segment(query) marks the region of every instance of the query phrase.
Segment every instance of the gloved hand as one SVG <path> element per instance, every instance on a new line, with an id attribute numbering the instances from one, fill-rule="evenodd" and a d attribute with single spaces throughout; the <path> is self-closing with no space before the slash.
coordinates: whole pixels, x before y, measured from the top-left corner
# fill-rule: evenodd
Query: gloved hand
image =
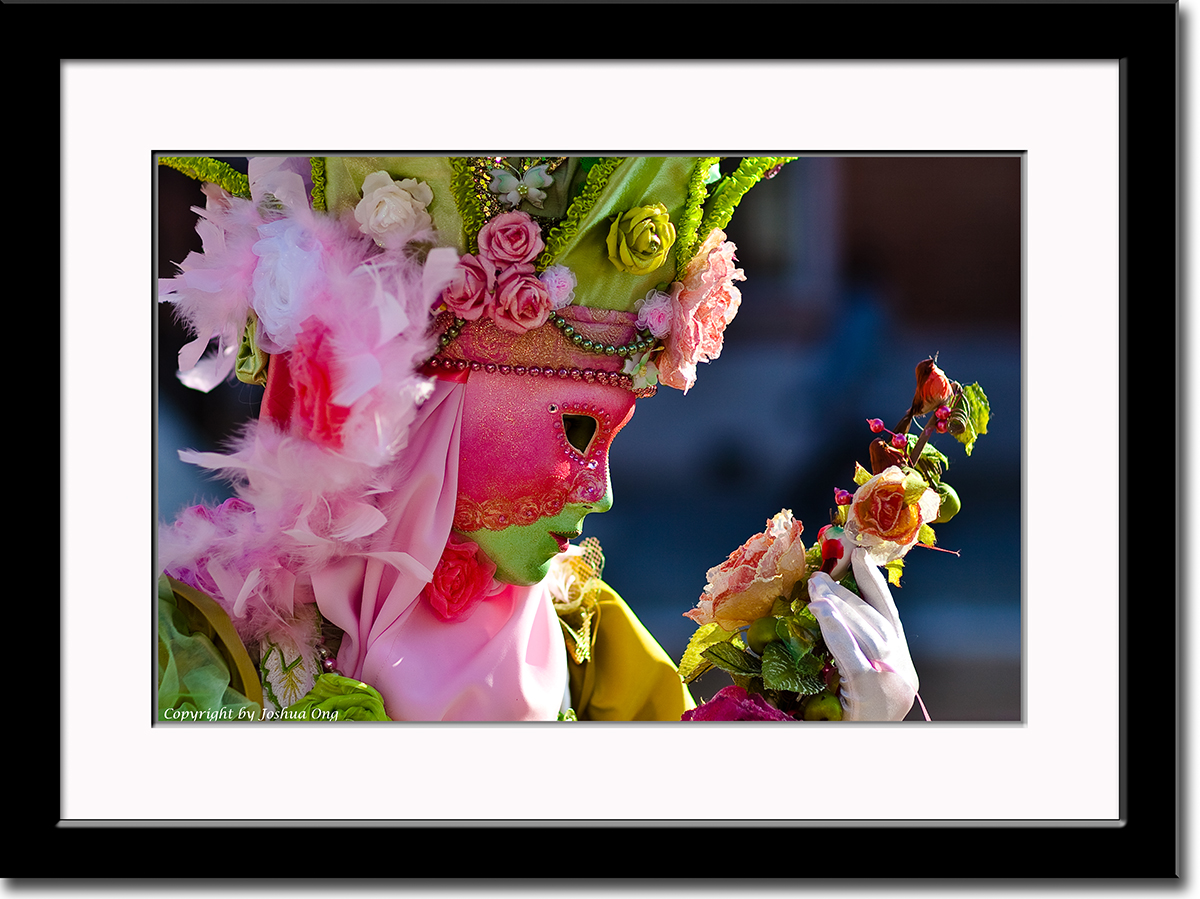
<path id="1" fill-rule="evenodd" d="M 817 619 L 826 643 L 836 662 L 842 680 L 841 697 L 845 720 L 873 721 L 902 720 L 912 707 L 919 684 L 896 608 L 881 570 L 865 561 L 863 549 L 852 550 L 851 561 L 856 582 L 864 598 L 857 596 L 821 572 L 814 573 L 809 581 L 810 609 Z"/>

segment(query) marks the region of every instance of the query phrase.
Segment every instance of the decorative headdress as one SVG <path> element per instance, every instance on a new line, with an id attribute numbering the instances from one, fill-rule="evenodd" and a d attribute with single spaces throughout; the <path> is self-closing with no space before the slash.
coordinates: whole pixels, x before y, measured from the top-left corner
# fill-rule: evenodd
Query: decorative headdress
<path id="1" fill-rule="evenodd" d="M 198 225 L 204 252 L 191 254 L 159 289 L 196 336 L 178 355 L 181 381 L 208 391 L 231 376 L 266 387 L 260 417 L 227 453 L 181 453 L 185 460 L 235 475 L 240 495 L 217 510 L 191 509 L 160 536 L 160 565 L 220 599 L 246 639 L 277 639 L 303 617 L 295 596 L 297 579 L 364 549 L 388 519 L 375 497 L 391 489 L 384 472 L 397 464 L 438 383 L 480 369 L 516 377 L 569 378 L 618 386 L 648 397 L 661 384 L 687 391 L 695 381 L 697 362 L 715 359 L 740 302 L 733 248 L 723 231 L 745 191 L 795 157 L 748 157 L 723 175 L 718 157 L 259 157 L 250 159 L 246 175 L 210 157 L 160 157 L 159 162 L 203 181 L 207 202 Z M 431 565 L 394 553 L 387 561 L 428 579 Z"/>

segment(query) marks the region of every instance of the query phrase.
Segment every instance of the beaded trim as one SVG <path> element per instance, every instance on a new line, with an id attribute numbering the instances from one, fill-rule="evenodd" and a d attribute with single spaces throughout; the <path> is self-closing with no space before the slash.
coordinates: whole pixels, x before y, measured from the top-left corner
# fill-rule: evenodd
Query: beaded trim
<path id="1" fill-rule="evenodd" d="M 577 329 L 577 323 L 573 323 L 553 312 L 549 316 L 549 322 L 559 329 L 563 336 L 578 349 L 598 355 L 630 358 L 647 351 L 653 347 L 657 341 L 648 329 L 639 330 L 637 340 L 621 345 L 607 345 L 589 338 L 582 332 Z M 455 317 L 452 323 L 439 337 L 439 346 L 443 349 L 457 338 L 466 324 L 466 320 Z"/>
<path id="2" fill-rule="evenodd" d="M 509 365 L 491 362 L 481 362 L 435 356 L 426 364 L 429 369 L 451 372 L 482 371 L 489 373 L 509 374 L 523 376 L 568 379 L 622 388 L 630 391 L 638 398 L 653 396 L 657 391 L 657 385 L 634 389 L 632 376 L 626 373 L 569 367 Z"/>
<path id="3" fill-rule="evenodd" d="M 637 355 L 651 348 L 656 340 L 648 329 L 639 330 L 637 340 L 623 345 L 606 345 L 599 341 L 594 341 L 578 330 L 576 325 L 556 313 L 550 313 L 549 321 L 562 332 L 564 336 L 580 349 L 591 353 L 609 356 L 615 355 L 625 357 Z"/>

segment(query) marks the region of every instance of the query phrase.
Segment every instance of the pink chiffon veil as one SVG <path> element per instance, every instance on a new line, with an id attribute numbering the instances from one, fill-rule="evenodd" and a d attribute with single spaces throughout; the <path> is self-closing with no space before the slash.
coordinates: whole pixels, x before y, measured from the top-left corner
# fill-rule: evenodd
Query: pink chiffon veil
<path id="1" fill-rule="evenodd" d="M 387 520 L 363 552 L 332 563 L 311 577 L 315 600 L 321 614 L 346 632 L 337 656 L 339 672 L 374 686 L 384 697 L 386 711 L 392 720 L 555 720 L 565 704 L 567 677 L 565 642 L 546 586 L 501 585 L 463 621 L 441 621 L 421 596 L 448 541 L 455 511 L 465 382 L 438 379 L 432 394 L 422 405 L 404 448 L 389 474 L 391 491 L 380 495 L 378 503 Z"/>

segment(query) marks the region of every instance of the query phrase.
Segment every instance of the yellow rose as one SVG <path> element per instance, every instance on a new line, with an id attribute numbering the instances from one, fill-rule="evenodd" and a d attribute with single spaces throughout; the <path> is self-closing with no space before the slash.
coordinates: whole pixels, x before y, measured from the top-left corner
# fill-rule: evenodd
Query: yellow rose
<path id="1" fill-rule="evenodd" d="M 663 265 L 676 239 L 676 232 L 665 207 L 661 203 L 648 206 L 635 207 L 618 216 L 613 223 L 607 238 L 607 247 L 610 260 L 619 270 L 638 275 L 649 274 Z"/>

